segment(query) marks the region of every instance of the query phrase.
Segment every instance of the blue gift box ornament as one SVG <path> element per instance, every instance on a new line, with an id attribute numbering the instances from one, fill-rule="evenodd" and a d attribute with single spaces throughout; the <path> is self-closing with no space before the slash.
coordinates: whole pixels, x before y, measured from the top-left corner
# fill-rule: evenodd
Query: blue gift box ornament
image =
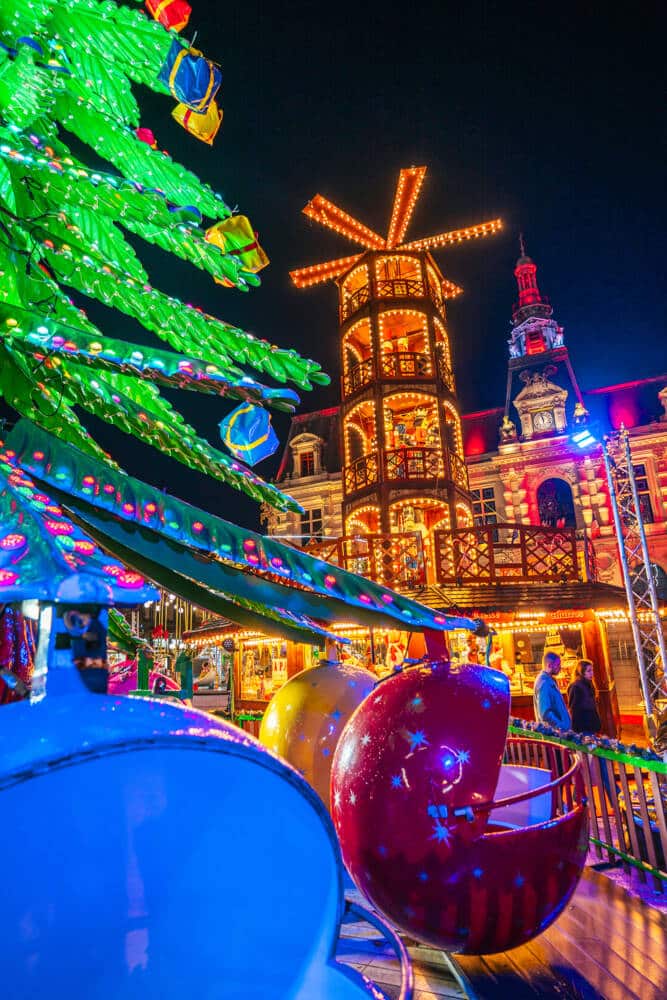
<path id="1" fill-rule="evenodd" d="M 222 80 L 220 70 L 215 64 L 204 58 L 198 50 L 184 47 L 179 39 L 175 39 L 172 43 L 166 59 L 160 70 L 158 78 L 169 90 L 173 97 L 186 106 L 199 113 L 206 111 L 220 87 Z"/>
<path id="2" fill-rule="evenodd" d="M 236 458 L 250 465 L 254 465 L 275 452 L 279 442 L 271 423 L 270 415 L 263 407 L 248 403 L 243 403 L 228 414 L 218 425 L 223 443 Z"/>

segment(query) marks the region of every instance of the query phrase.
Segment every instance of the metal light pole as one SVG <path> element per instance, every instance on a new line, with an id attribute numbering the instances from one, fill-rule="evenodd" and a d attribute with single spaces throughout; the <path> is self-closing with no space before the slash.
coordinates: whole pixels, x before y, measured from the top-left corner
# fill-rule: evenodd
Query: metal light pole
<path id="1" fill-rule="evenodd" d="M 667 700 L 667 679 L 665 675 L 667 652 L 660 614 L 656 588 L 653 576 L 634 470 L 628 432 L 622 427 L 619 434 L 603 440 L 602 450 L 607 478 L 632 631 L 637 660 L 648 735 L 654 737 L 657 730 L 657 717 L 664 711 Z"/>

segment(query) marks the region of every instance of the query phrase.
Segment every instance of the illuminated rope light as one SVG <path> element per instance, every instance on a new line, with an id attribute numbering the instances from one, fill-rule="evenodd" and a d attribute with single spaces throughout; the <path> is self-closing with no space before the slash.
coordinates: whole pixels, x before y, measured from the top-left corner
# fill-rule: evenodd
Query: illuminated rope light
<path id="1" fill-rule="evenodd" d="M 424 251 L 433 248 L 444 247 L 491 235 L 502 229 L 502 220 L 497 219 L 406 243 L 401 243 L 413 214 L 426 172 L 426 167 L 413 167 L 400 170 L 388 232 L 386 240 L 320 194 L 316 195 L 302 210 L 309 218 L 357 243 L 368 250 Z M 289 273 L 296 287 L 302 288 L 317 284 L 339 276 L 362 255 L 305 267 Z M 453 299 L 462 293 L 461 287 L 443 277 L 439 284 L 443 299 Z"/>
<path id="2" fill-rule="evenodd" d="M 414 210 L 427 171 L 426 167 L 416 167 L 400 170 L 387 239 L 387 247 L 392 248 L 403 240 Z"/>
<path id="3" fill-rule="evenodd" d="M 501 230 L 503 224 L 501 219 L 496 219 L 475 226 L 454 230 L 401 245 L 398 249 L 403 250 L 423 250 L 457 244 L 467 240 L 479 238 L 491 235 Z"/>
<path id="4" fill-rule="evenodd" d="M 463 288 L 446 278 L 442 278 L 441 283 L 441 290 L 444 299 L 449 300 L 453 299 L 463 294 Z"/>
<path id="5" fill-rule="evenodd" d="M 297 288 L 304 288 L 330 280 L 341 275 L 362 256 L 357 254 L 348 257 L 342 258 L 319 264 L 312 265 L 297 269 L 289 272 L 291 280 Z"/>
<path id="6" fill-rule="evenodd" d="M 386 249 L 386 240 L 331 202 L 323 196 L 318 194 L 303 209 L 304 214 L 328 228 L 369 249 Z"/>

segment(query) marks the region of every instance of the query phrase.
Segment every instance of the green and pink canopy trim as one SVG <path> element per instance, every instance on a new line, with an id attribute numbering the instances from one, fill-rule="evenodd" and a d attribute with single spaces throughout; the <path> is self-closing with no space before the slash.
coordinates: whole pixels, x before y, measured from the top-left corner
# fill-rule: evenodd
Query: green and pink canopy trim
<path id="1" fill-rule="evenodd" d="M 329 627 L 344 622 L 399 628 L 410 631 L 431 630 L 474 629 L 476 624 L 470 619 L 442 614 L 355 574 L 252 531 L 241 528 L 115 470 L 63 443 L 29 422 L 22 419 L 7 438 L 23 466 L 37 478 L 55 490 L 59 498 L 94 535 L 135 568 L 140 563 L 153 568 L 162 565 L 172 575 L 171 590 L 178 592 L 178 575 L 182 575 L 188 583 L 223 595 L 229 601 L 254 612 L 304 616 Z M 219 612 L 238 622 L 233 609 Z M 154 572 L 146 570 L 152 579 L 158 579 Z"/>
<path id="2" fill-rule="evenodd" d="M 27 599 L 72 604 L 88 603 L 110 605 L 132 606 L 157 597 L 157 591 L 137 572 L 129 569 L 107 554 L 71 520 L 59 504 L 30 478 L 17 462 L 15 452 L 0 442 L 0 591 L 0 604 L 13 603 Z"/>

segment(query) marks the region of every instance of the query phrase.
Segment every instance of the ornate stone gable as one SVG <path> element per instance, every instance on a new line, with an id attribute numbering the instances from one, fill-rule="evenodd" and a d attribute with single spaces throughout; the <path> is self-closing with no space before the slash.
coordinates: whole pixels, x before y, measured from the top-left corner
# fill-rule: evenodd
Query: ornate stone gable
<path id="1" fill-rule="evenodd" d="M 568 394 L 567 390 L 550 381 L 547 376 L 552 372 L 549 368 L 542 372 L 523 372 L 520 377 L 525 387 L 518 393 L 513 402 L 521 421 L 521 434 L 524 439 L 529 439 L 537 435 L 562 433 L 566 427 L 565 405 Z"/>

